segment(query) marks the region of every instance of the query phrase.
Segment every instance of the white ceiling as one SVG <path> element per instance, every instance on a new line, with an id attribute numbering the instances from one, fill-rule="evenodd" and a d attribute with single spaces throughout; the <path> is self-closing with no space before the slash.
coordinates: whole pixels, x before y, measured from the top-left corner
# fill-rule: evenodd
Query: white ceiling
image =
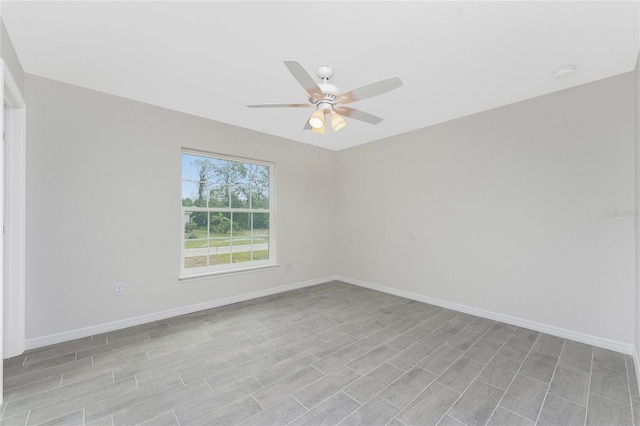
<path id="1" fill-rule="evenodd" d="M 341 1 L 256 2 L 78 1 L 2 1 L 1 14 L 25 72 L 331 149 L 339 150 L 633 70 L 639 52 L 640 12 L 638 1 L 457 2 Z M 308 97 L 281 61 L 291 59 L 299 61 L 315 78 L 318 65 L 329 64 L 337 70 L 332 81 L 344 91 L 396 75 L 405 83 L 400 89 L 350 105 L 385 119 L 377 126 L 351 120 L 342 132 L 318 135 L 302 130 L 311 109 L 248 109 L 246 103 L 304 103 Z M 555 69 L 568 64 L 577 65 L 577 72 L 562 80 L 551 76 Z"/>

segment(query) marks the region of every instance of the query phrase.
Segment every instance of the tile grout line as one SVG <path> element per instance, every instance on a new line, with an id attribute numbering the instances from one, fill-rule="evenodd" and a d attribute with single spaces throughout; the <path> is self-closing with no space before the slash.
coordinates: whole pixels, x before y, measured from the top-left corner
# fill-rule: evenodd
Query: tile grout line
<path id="1" fill-rule="evenodd" d="M 341 366 L 347 368 L 360 376 L 354 380 L 341 388 L 327 397 L 311 408 L 307 406 L 299 401 L 303 407 L 310 411 L 314 408 L 318 406 L 340 392 L 344 393 L 350 397 L 344 390 L 348 386 L 362 377 L 364 376 L 361 375 L 346 364 Z M 294 393 L 298 392 L 316 383 L 330 375 L 332 373 L 336 371 L 341 367 L 339 367 L 326 374 L 319 370 L 311 364 L 310 365 L 324 375 L 303 387 L 299 389 L 295 392 L 290 395 L 297 400 L 294 395 Z"/>
<path id="2" fill-rule="evenodd" d="M 534 423 L 537 424 L 539 420 L 544 406 L 546 402 L 547 398 L 549 394 L 551 383 L 552 383 L 555 376 L 555 374 L 560 364 L 559 365 L 560 356 L 562 355 L 562 351 L 563 351 L 566 343 L 566 339 L 563 339 L 563 344 L 560 352 L 556 361 L 556 365 L 555 366 L 554 371 L 547 386 L 547 389 L 541 406 L 535 421 Z M 585 412 L 585 419 L 586 417 L 586 410 Z"/>
<path id="3" fill-rule="evenodd" d="M 589 376 L 589 380 L 587 398 L 587 403 L 586 407 L 584 424 L 585 426 L 587 425 L 587 421 L 589 414 L 589 402 L 591 398 L 591 382 L 593 370 L 594 358 L 595 350 L 592 346 L 591 351 L 591 358 Z"/>
<path id="4" fill-rule="evenodd" d="M 507 411 L 512 414 L 529 422 L 531 421 L 531 420 L 517 413 L 513 412 L 513 411 L 503 407 L 499 407 L 502 409 L 506 411 Z M 534 424 L 535 426 L 535 423 Z"/>
<path id="5" fill-rule="evenodd" d="M 551 392 L 547 392 L 550 394 L 557 398 L 558 398 L 576 405 L 578 406 L 586 409 L 586 405 L 581 404 L 577 402 L 573 401 L 569 399 L 556 394 L 556 393 Z"/>
<path id="6" fill-rule="evenodd" d="M 631 383 L 630 370 L 627 357 L 625 355 L 625 365 L 627 373 L 627 378 L 629 395 L 630 401 L 631 413 L 631 417 L 632 425 L 636 426 L 635 425 L 634 409 L 633 404 L 633 397 L 631 393 Z M 633 362 L 633 358 L 631 358 L 631 362 Z M 635 385 L 637 388 L 637 383 Z M 635 370 L 635 365 L 634 368 Z"/>
<path id="7" fill-rule="evenodd" d="M 516 332 L 518 328 L 516 327 L 509 336 L 501 345 L 500 347 L 487 363 L 484 366 L 471 382 L 460 395 L 453 403 L 445 413 L 439 420 L 440 423 L 445 416 L 449 415 L 449 412 L 451 409 L 457 402 L 462 396 L 464 392 L 468 389 L 475 380 L 477 380 L 484 370 L 495 357 L 498 356 L 498 353 L 506 343 L 511 336 Z M 490 330 L 499 322 L 495 322 L 485 333 L 481 334 L 474 344 L 479 340 Z M 444 372 L 437 377 L 434 381 L 435 383 L 446 371 L 445 369 L 445 372 Z M 458 359 L 459 359 L 464 356 L 464 354 L 469 350 L 467 349 L 468 350 L 463 352 Z M 490 386 L 495 387 L 495 386 L 489 384 L 484 382 L 485 381 L 480 381 Z M 458 421 L 461 421 L 456 418 L 457 417 L 452 416 L 451 417 Z M 489 341 L 494 341 L 490 339 L 489 339 L 485 339 Z M 446 342 L 445 342 L 442 346 L 446 345 Z M 444 386 L 448 388 L 448 386 L 444 385 L 442 386 Z M 456 363 L 457 359 L 453 362 Z M 447 342 L 451 340 L 450 338 Z M 463 330 L 467 328 L 465 326 L 465 328 Z M 454 336 L 452 338 L 456 336 L 454 334 Z M 504 392 L 506 393 L 506 389 Z M 493 416 L 493 411 L 492 414 Z"/>
<path id="8" fill-rule="evenodd" d="M 623 373 L 622 371 L 602 365 L 599 365 L 599 368 L 602 369 L 612 372 L 617 373 Z M 626 365 L 626 360 L 625 362 L 625 371 L 624 373 L 627 378 L 627 382 L 629 382 Z M 628 405 L 630 404 L 626 404 L 624 405 Z"/>
<path id="9" fill-rule="evenodd" d="M 204 379 L 202 379 L 207 386 L 211 392 L 212 393 L 214 393 L 214 391 L 213 389 L 207 380 L 203 378 Z M 184 384 L 184 381 L 180 374 L 178 372 L 178 375 L 183 382 Z"/>
<path id="10" fill-rule="evenodd" d="M 397 415 L 394 417 L 385 424 L 385 426 L 389 426 L 394 420 L 398 423 L 403 426 L 406 426 L 405 423 L 404 423 L 397 418 Z"/>
<path id="11" fill-rule="evenodd" d="M 177 424 L 180 425 L 180 423 L 175 412 L 175 408 L 171 409 L 171 412 Z M 112 424 L 113 426 L 113 421 Z"/>
<path id="12" fill-rule="evenodd" d="M 600 398 L 614 403 L 618 405 L 625 406 L 623 407 L 631 408 L 631 406 L 625 404 L 608 397 L 597 393 L 594 393 L 592 394 Z"/>
<path id="13" fill-rule="evenodd" d="M 504 398 L 512 384 L 515 379 L 520 371 L 529 354 L 532 350 L 534 345 L 535 345 L 535 340 L 531 346 L 529 350 L 523 360 L 520 364 L 518 369 L 511 380 L 509 384 L 506 388 L 502 396 L 494 408 L 490 416 L 489 415 L 489 420 L 494 416 L 495 412 Z M 516 328 L 509 337 L 505 341 L 494 357 L 498 355 L 498 353 L 507 342 L 509 338 L 510 338 L 515 334 L 517 330 L 522 329 L 521 327 L 516 327 Z M 539 337 L 543 333 L 539 333 L 536 339 L 536 342 Z M 520 417 L 527 418 L 522 416 Z"/>
<path id="14" fill-rule="evenodd" d="M 407 407 L 419 397 L 428 387 L 437 382 L 438 378 L 440 378 L 447 370 L 443 371 L 440 375 L 426 368 L 421 367 L 417 364 L 419 364 L 427 358 L 436 351 L 447 344 L 450 340 L 454 338 L 457 333 L 447 340 L 444 343 L 434 350 L 428 355 L 423 358 L 417 363 L 414 366 L 422 369 L 433 374 L 436 374 L 436 378 L 427 386 L 412 399 L 403 407 L 398 409 L 400 409 L 399 415 L 406 407 Z M 460 395 L 452 405 L 439 420 L 440 421 L 447 415 L 450 409 L 457 401 L 462 395 L 462 392 Z M 459 359 L 463 357 L 466 352 L 465 350 L 460 356 L 455 359 L 451 365 L 457 361 Z M 439 327 L 435 330 L 425 336 L 426 337 L 431 334 L 433 333 L 442 327 L 447 323 L 445 322 L 444 324 Z M 476 342 L 490 330 L 493 326 L 490 328 L 477 339 Z M 486 365 L 485 364 L 485 367 L 478 373 L 478 377 L 486 367 Z M 382 399 L 390 403 L 395 406 L 394 404 L 382 397 Z M 516 327 L 509 337 L 518 329 Z M 497 352 L 496 352 L 489 362 L 497 355 Z M 440 383 L 438 383 L 450 389 L 449 387 Z M 461 331 L 467 328 L 466 327 L 461 330 L 459 331 Z M 501 349 L 504 344 L 504 342 L 501 346 Z M 454 347 L 450 346 L 448 346 L 452 348 Z M 396 416 L 394 418 L 398 416 L 396 414 Z M 505 342 L 506 344 L 506 339 Z"/>
<path id="15" fill-rule="evenodd" d="M 193 423 L 200 420 L 208 415 L 216 412 L 229 406 L 242 399 L 247 397 L 251 397 L 251 394 L 247 394 L 240 397 L 223 406 L 222 406 L 215 410 L 211 412 L 205 414 L 200 417 L 194 419 L 189 423 Z M 175 413 L 175 409 L 187 404 L 189 402 L 184 402 L 186 403 L 181 404 L 176 407 L 172 408 L 174 415 L 178 421 L 178 424 L 181 425 L 181 424 Z M 202 379 L 207 385 L 211 388 L 209 384 L 206 379 Z M 237 381 L 225 386 L 225 387 L 229 386 L 237 382 Z M 207 395 L 203 395 L 195 399 L 203 397 Z M 256 404 L 260 405 L 256 400 Z M 239 379 L 239 381 L 243 379 Z"/>
<path id="16" fill-rule="evenodd" d="M 445 413 L 439 420 L 439 423 L 443 418 L 448 415 L 456 420 L 462 422 L 460 423 L 465 423 L 460 420 L 454 416 L 449 414 L 450 411 L 457 402 L 461 399 L 463 395 L 469 388 L 479 377 L 492 360 L 497 356 L 498 356 L 498 353 L 506 343 L 508 341 L 508 337 L 503 344 L 501 346 L 491 358 L 478 373 L 470 383 L 453 403 Z M 500 389 L 495 386 L 480 380 L 483 383 L 494 388 L 498 389 Z M 516 328 L 509 337 L 510 338 L 515 332 L 519 328 Z M 433 382 L 437 381 L 440 376 L 446 372 L 446 370 L 439 376 Z M 487 419 L 487 423 L 493 414 L 492 410 L 491 416 Z M 444 386 L 455 391 L 455 389 L 453 389 L 445 385 L 442 386 Z M 465 351 L 460 357 L 464 356 Z M 507 390 L 505 388 L 504 393 L 505 393 L 505 395 Z M 497 407 L 499 403 L 500 402 L 495 406 Z M 478 340 L 480 340 L 481 336 Z M 495 408 L 494 406 L 494 410 L 495 412 Z M 489 331 L 488 329 L 487 332 Z M 489 340 L 491 339 L 486 339 Z"/>
<path id="17" fill-rule="evenodd" d="M 405 371 L 401 369 L 399 369 L 405 373 L 401 375 L 396 379 L 384 388 L 379 391 L 375 396 L 379 396 L 382 399 L 390 404 L 396 408 L 400 411 L 402 411 L 404 407 L 399 407 L 392 402 L 386 399 L 384 396 L 380 395 L 380 393 L 397 382 L 403 377 L 410 371 L 415 368 L 418 368 L 429 373 L 436 374 L 432 372 L 415 364 L 410 369 Z M 439 376 L 436 376 L 423 390 L 423 391 L 429 386 L 435 382 Z M 405 405 L 405 407 L 409 405 L 415 398 Z M 420 395 L 422 391 L 417 394 Z M 394 366 L 391 363 L 390 365 Z M 397 368 L 399 367 L 393 366 Z"/>
<path id="18" fill-rule="evenodd" d="M 501 345 L 500 347 L 492 357 L 474 379 L 475 381 L 493 359 L 498 355 L 498 353 L 506 343 L 511 336 L 516 332 L 518 328 L 516 327 L 507 338 Z M 438 375 L 437 376 L 432 382 L 415 397 L 405 405 L 406 406 L 400 410 L 402 411 L 407 407 L 421 395 L 427 387 L 431 386 L 433 383 L 437 382 L 438 378 L 440 378 L 446 371 L 445 369 L 445 371 Z M 448 342 L 455 337 L 455 333 L 451 338 L 446 341 L 435 350 L 429 355 L 424 358 L 415 365 L 417 365 L 433 353 L 441 347 L 445 346 L 447 342 Z M 460 395 L 449 408 L 439 420 L 440 421 L 446 416 L 453 405 L 461 398 L 462 394 L 461 392 Z M 484 336 L 494 325 L 499 323 L 497 322 L 495 322 L 489 329 L 478 338 L 478 340 Z M 463 357 L 466 352 L 465 350 L 459 357 L 455 359 L 453 363 L 451 365 L 456 362 L 456 361 L 462 357 Z M 423 368 L 424 370 L 429 372 L 433 374 L 437 374 L 436 373 L 426 368 Z M 444 386 L 450 389 L 452 389 L 445 385 L 442 386 Z M 494 341 L 490 339 L 488 339 L 486 340 L 492 341 Z M 441 383 L 438 382 L 438 383 L 442 385 Z M 464 330 L 466 327 L 462 329 Z M 433 331 L 435 332 L 437 329 Z M 454 417 L 453 417 L 454 419 L 456 418 Z M 448 369 L 450 366 L 447 368 Z M 505 392 L 506 394 L 506 389 Z"/>
<path id="19" fill-rule="evenodd" d="M 220 407 L 212 412 L 207 413 L 200 417 L 194 419 L 189 423 L 193 423 L 211 414 L 219 411 L 230 406 L 235 403 L 246 397 L 251 397 L 255 401 L 258 406 L 262 407 L 252 396 L 253 392 L 244 395 L 237 398 L 225 405 Z M 253 378 L 253 376 L 246 376 L 224 386 L 219 389 L 223 389 L 237 383 L 242 380 L 249 378 Z M 204 377 L 203 379 L 206 384 L 210 386 L 209 382 Z M 264 387 L 260 388 L 264 390 Z M 261 383 L 255 381 L 259 384 Z M 180 405 L 185 405 L 185 403 Z"/>
<path id="20" fill-rule="evenodd" d="M 463 356 L 464 352 L 460 355 L 446 368 L 442 373 L 438 374 L 426 368 L 422 368 L 426 371 L 431 373 L 432 374 L 436 374 L 436 378 L 417 395 L 408 402 L 405 406 L 406 407 L 401 408 L 401 412 L 417 399 L 426 389 L 432 385 L 437 382 L 437 381 L 448 369 L 449 368 Z M 446 345 L 446 342 L 439 346 L 438 349 Z M 450 389 L 449 387 L 440 383 L 437 384 L 439 384 Z M 448 414 L 448 409 L 443 416 L 441 417 L 443 417 Z M 421 363 L 424 359 L 420 361 Z M 450 339 L 446 341 L 448 342 Z M 426 359 L 428 356 L 424 358 Z M 453 390 L 456 392 L 458 391 Z M 442 418 L 439 420 L 440 421 Z"/>
<path id="21" fill-rule="evenodd" d="M 303 407 L 306 411 L 299 416 L 295 418 L 288 422 L 287 423 L 287 424 L 291 424 L 292 423 L 303 416 L 312 411 L 311 410 L 311 409 L 307 407 L 301 402 L 291 394 L 290 396 Z M 318 407 L 321 403 L 317 405 Z M 259 414 L 258 412 L 256 415 Z"/>
<path id="22" fill-rule="evenodd" d="M 361 409 L 365 404 L 361 404 L 360 406 L 356 408 L 341 419 L 336 425 L 337 426 L 344 425 L 345 420 L 354 413 Z M 354 401 L 358 402 L 358 401 L 353 398 L 354 400 Z"/>

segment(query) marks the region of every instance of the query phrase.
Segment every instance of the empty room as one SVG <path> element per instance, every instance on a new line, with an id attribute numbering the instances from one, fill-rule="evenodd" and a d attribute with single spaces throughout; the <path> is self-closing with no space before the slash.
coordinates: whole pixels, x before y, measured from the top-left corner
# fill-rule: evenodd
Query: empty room
<path id="1" fill-rule="evenodd" d="M 640 1 L 0 1 L 0 52 L 3 101 L 0 215 L 2 221 L 0 315 L 0 425 L 55 425 L 506 425 L 640 425 L 640 102 Z"/>

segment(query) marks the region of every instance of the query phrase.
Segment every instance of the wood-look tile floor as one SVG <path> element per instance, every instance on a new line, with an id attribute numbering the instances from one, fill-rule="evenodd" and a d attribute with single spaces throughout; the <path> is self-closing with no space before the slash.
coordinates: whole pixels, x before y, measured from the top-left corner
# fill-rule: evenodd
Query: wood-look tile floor
<path id="1" fill-rule="evenodd" d="M 640 425 L 640 400 L 632 358 L 623 354 L 339 282 L 332 282 L 34 350 L 4 362 L 4 401 L 0 423 L 4 425 L 286 425 L 585 425 L 634 425 Z"/>

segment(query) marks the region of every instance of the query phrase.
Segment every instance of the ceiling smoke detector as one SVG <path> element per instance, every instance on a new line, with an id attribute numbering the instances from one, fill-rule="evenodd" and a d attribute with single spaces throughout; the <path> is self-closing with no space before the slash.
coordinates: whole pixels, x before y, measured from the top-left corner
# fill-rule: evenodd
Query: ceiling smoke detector
<path id="1" fill-rule="evenodd" d="M 566 77 L 574 73 L 576 69 L 576 65 L 566 65 L 556 70 L 553 74 L 554 77 L 558 79 Z"/>

